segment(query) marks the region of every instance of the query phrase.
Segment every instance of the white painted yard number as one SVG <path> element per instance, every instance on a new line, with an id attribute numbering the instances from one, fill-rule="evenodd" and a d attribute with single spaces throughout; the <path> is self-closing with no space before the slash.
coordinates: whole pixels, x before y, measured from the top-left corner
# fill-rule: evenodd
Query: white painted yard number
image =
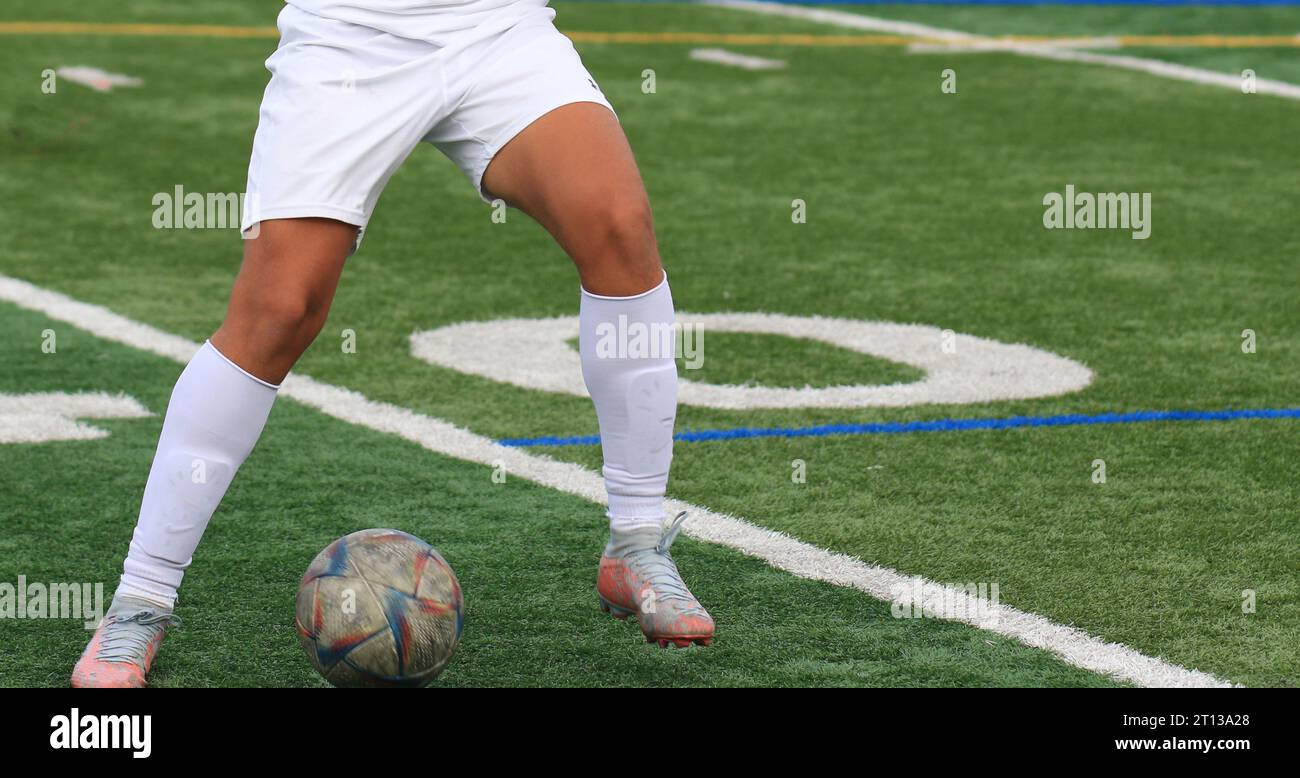
<path id="1" fill-rule="evenodd" d="M 1007 344 L 926 325 L 757 313 L 679 314 L 679 320 L 715 332 L 770 334 L 820 341 L 852 351 L 914 366 L 926 372 L 924 378 L 911 383 L 798 388 L 718 385 L 682 379 L 678 396 L 681 404 L 724 409 L 902 407 L 929 404 L 966 404 L 1053 396 L 1079 391 L 1092 381 L 1092 371 L 1078 362 L 1023 344 Z M 539 319 L 510 319 L 456 324 L 411 335 L 411 350 L 414 357 L 436 365 L 525 388 L 587 397 L 578 353 L 567 343 L 579 334 L 576 316 Z"/>
<path id="2" fill-rule="evenodd" d="M 107 437 L 109 433 L 105 430 L 83 423 L 78 419 L 141 418 L 153 415 L 132 397 L 102 393 L 86 393 L 72 394 L 57 392 L 17 395 L 0 395 L 0 444 L 35 443 L 70 440 L 89 440 Z"/>

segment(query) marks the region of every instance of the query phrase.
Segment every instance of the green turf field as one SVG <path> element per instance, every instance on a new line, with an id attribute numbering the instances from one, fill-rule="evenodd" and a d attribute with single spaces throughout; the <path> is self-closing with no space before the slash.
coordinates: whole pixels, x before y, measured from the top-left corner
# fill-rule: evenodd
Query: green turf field
<path id="1" fill-rule="evenodd" d="M 584 60 L 620 113 L 651 193 L 662 252 L 683 312 L 760 312 L 918 323 L 1045 350 L 1088 365 L 1096 377 L 1084 391 L 1043 399 L 902 408 L 725 410 L 681 406 L 679 431 L 1156 410 L 1296 408 L 1300 364 L 1295 201 L 1300 101 L 1178 81 L 1133 71 L 997 53 L 920 54 L 899 46 L 727 45 L 723 48 L 786 61 L 785 70 L 752 72 L 689 59 L 690 43 L 579 43 Z M 591 591 L 604 520 L 595 504 L 516 478 L 495 485 L 490 471 L 283 401 L 213 522 L 182 590 L 183 629 L 169 637 L 155 668 L 158 685 L 317 685 L 292 628 L 294 588 L 308 561 L 335 536 L 370 526 L 395 526 L 433 542 L 459 573 L 467 598 L 465 641 L 438 685 L 1114 685 L 1051 654 L 960 623 L 892 618 L 889 605 L 855 590 L 797 578 L 731 549 L 683 539 L 676 548 L 684 574 L 720 624 L 714 647 L 669 653 L 642 643 L 634 626 L 603 617 Z M 942 582 L 997 582 L 1002 603 L 1245 686 L 1300 684 L 1300 419 L 1263 419 L 678 443 L 670 495 L 865 561 Z M 196 341 L 219 324 L 242 247 L 234 230 L 153 230 L 155 192 L 241 192 L 272 38 L 0 33 L 0 243 L 0 272 Z M 496 438 L 595 435 L 589 400 L 492 382 L 413 359 L 410 333 L 464 321 L 574 315 L 577 278 L 560 250 L 519 212 L 498 225 L 458 170 L 431 148 L 420 148 L 391 182 L 347 271 L 327 326 L 296 372 Z M 110 390 L 136 397 L 154 417 L 90 422 L 112 433 L 102 440 L 0 445 L 0 581 L 116 581 L 177 365 L 0 301 L 0 394 Z M 990 35 L 1295 35 L 1300 9 L 835 7 L 840 10 Z M 918 371 L 808 340 L 708 334 L 705 368 L 691 380 L 789 387 L 914 381 Z M 567 32 L 862 33 L 811 22 L 701 6 L 556 2 L 559 26 Z M 0 8 L 0 21 L 120 22 L 272 26 L 279 4 L 264 0 L 201 6 L 140 0 L 112 5 L 23 1 Z M 0 685 L 62 685 L 88 634 L 76 621 L 5 620 Z M 1042 197 L 1069 184 L 1090 192 L 1151 192 L 1152 237 L 1133 241 L 1124 230 L 1044 230 Z M 1300 84 L 1296 48 L 1176 48 L 1114 52 Z M 42 94 L 43 69 L 85 64 L 144 78 L 144 87 L 101 94 L 71 83 Z M 598 447 L 573 444 L 541 452 L 598 469 Z M 940 92 L 942 69 L 956 69 L 958 93 Z M 807 224 L 791 223 L 791 200 L 807 203 Z M 59 334 L 57 354 L 41 353 L 43 330 Z M 807 462 L 807 483 L 791 483 L 791 461 Z M 356 332 L 356 354 L 339 348 L 343 330 Z M 1256 353 L 1241 350 L 1244 329 L 1257 333 Z M 642 92 L 644 70 L 655 70 L 656 92 Z M 1096 459 L 1106 461 L 1106 483 L 1092 481 Z M 1255 612 L 1242 613 L 1244 591 L 1255 592 Z"/>

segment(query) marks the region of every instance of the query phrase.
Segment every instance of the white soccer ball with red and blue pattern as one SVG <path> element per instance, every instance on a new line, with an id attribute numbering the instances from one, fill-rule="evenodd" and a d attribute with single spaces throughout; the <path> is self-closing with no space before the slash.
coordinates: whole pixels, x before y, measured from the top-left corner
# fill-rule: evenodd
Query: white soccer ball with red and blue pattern
<path id="1" fill-rule="evenodd" d="M 459 582 L 451 567 L 433 547 L 411 534 L 389 529 L 370 529 L 352 533 L 333 542 L 312 561 L 302 580 L 297 597 L 295 625 L 308 658 L 326 680 L 339 687 L 425 686 L 444 669 L 456 649 L 463 627 L 463 600 Z"/>

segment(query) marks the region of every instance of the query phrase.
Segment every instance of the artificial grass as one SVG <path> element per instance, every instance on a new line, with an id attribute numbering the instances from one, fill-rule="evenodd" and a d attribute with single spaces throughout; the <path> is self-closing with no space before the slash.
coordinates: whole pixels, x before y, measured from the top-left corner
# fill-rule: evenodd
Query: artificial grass
<path id="1" fill-rule="evenodd" d="M 336 421 L 283 399 L 274 409 L 267 433 L 244 466 L 209 528 L 185 581 L 177 612 L 186 624 L 170 633 L 155 665 L 154 686 L 320 686 L 293 629 L 293 603 L 299 579 L 314 555 L 337 536 L 381 525 L 410 532 L 433 542 L 456 569 L 466 597 L 466 629 L 457 655 L 436 686 L 797 686 L 1112 685 L 1110 681 L 1002 637 L 951 622 L 892 618 L 889 606 L 853 591 L 791 577 L 731 550 L 682 539 L 673 550 L 720 626 L 717 642 L 708 649 L 665 650 L 646 643 L 633 623 L 613 621 L 596 607 L 594 580 L 605 524 L 599 506 L 514 478 L 496 484 L 489 468 L 442 457 L 395 438 Z M 147 420 L 90 420 L 112 434 L 101 440 L 0 446 L 0 469 L 15 476 L 0 483 L 5 530 L 0 539 L 0 579 L 15 585 L 20 574 L 30 582 L 101 582 L 110 595 L 120 569 L 177 364 L 101 340 L 3 302 L 0 324 L 12 337 L 0 341 L 0 393 L 108 390 L 132 395 L 158 415 Z M 3 620 L 6 652 L 0 686 L 63 686 L 89 634 L 76 619 Z M 42 354 L 38 338 L 48 328 L 58 334 L 58 353 Z"/>
<path id="2" fill-rule="evenodd" d="M 726 411 L 682 406 L 677 426 L 698 429 L 1177 408 L 1294 406 L 1300 319 L 1289 284 L 1300 241 L 1289 206 L 1299 152 L 1291 132 L 1300 105 L 1110 69 L 992 54 L 961 57 L 955 96 L 939 91 L 941 62 L 895 48 L 767 47 L 749 52 L 786 59 L 785 71 L 757 74 L 689 60 L 686 45 L 580 44 L 583 58 L 619 111 L 652 195 L 661 248 L 680 308 L 697 312 L 758 311 L 927 323 L 1006 342 L 1024 342 L 1089 364 L 1097 380 L 1081 393 L 1032 401 L 894 409 Z M 821 545 L 942 581 L 998 581 L 1003 602 L 1246 684 L 1296 685 L 1300 660 L 1297 602 L 1295 421 L 1269 421 L 679 445 L 670 492 Z M 272 40 L 7 36 L 0 62 L 32 78 L 1 83 L 0 270 L 197 340 L 219 323 L 241 248 L 232 230 L 153 230 L 151 196 L 180 184 L 190 191 L 240 192 Z M 424 364 L 409 356 L 409 333 L 468 319 L 573 314 L 577 280 L 558 247 L 517 211 L 497 225 L 452 164 L 422 147 L 393 179 L 345 276 L 326 330 L 301 363 L 301 372 L 498 437 L 595 433 L 588 400 L 523 390 Z M 476 469 L 398 447 L 388 476 L 343 460 L 395 444 L 340 426 L 333 440 L 366 439 L 338 455 L 333 476 L 296 462 L 290 476 L 250 463 L 224 510 L 236 545 L 281 512 L 304 524 L 345 515 L 292 544 L 302 563 L 343 531 L 459 505 L 404 490 L 436 461 L 465 478 Z M 907 8 L 915 20 L 983 33 L 1269 32 L 1295 9 L 1223 16 L 1243 9 L 1163 9 L 1177 24 L 1131 15 L 1123 28 L 1093 10 L 962 9 L 988 26 L 924 16 L 958 9 Z M 799 385 L 894 380 L 876 363 L 810 344 L 708 334 L 705 381 Z M 797 638 L 817 633 L 812 616 L 778 635 L 804 650 L 787 676 L 739 646 L 737 664 L 667 677 L 669 683 L 886 683 L 868 637 Z M 701 7 L 559 4 L 561 29 L 829 33 L 825 26 Z M 56 499 L 109 499 L 93 471 L 77 470 L 84 494 L 57 475 L 94 443 L 0 448 L 26 474 L 5 481 L 5 505 L 32 503 L 26 522 L 41 526 L 86 507 Z M 1136 242 L 1124 231 L 1045 231 L 1041 198 L 1071 183 L 1083 190 L 1152 192 L 1153 237 Z M 472 502 L 463 532 L 488 568 L 523 563 L 495 548 L 498 525 L 555 514 L 529 530 L 546 539 L 592 507 L 537 489 L 530 499 Z M 5 18 L 271 24 L 274 7 L 236 2 L 211 10 L 148 2 L 105 11 L 59 0 L 36 8 L 6 7 Z M 104 387 L 123 359 L 114 350 L 42 384 L 36 334 L 7 329 L 6 391 Z M 101 95 L 67 83 L 53 96 L 39 92 L 42 68 L 84 63 L 144 77 L 146 87 Z M 112 476 L 112 512 L 122 546 L 154 440 L 147 433 L 131 442 L 134 469 Z M 253 640 L 271 640 L 282 591 L 230 595 Z M 185 597 L 205 613 L 243 561 L 214 555 L 210 573 L 194 570 Z M 63 659 L 32 646 L 16 682 L 61 682 Z M 159 369 L 123 385 L 157 412 L 176 372 Z M 789 602 L 812 602 L 806 584 L 758 566 L 747 569 Z M 889 611 L 852 593 L 830 592 L 814 605 L 862 615 Z M 519 639 L 536 653 L 587 646 L 549 633 Z M 201 661 L 175 683 L 239 683 Z M 373 515 L 347 492 L 407 494 Z M 1002 668 L 984 675 L 941 674 L 936 683 L 999 683 Z M 709 604 L 744 611 L 745 592 L 719 588 Z M 31 528 L 0 556 L 17 569 L 32 542 Z M 304 683 L 309 677 L 270 667 L 252 683 Z M 658 683 L 658 676 L 610 673 L 600 683 Z M 595 448 L 546 452 L 595 466 Z M 110 543 L 96 577 L 112 581 L 118 554 Z M 791 459 L 809 463 L 808 484 L 790 483 Z M 1241 590 L 1257 590 L 1258 612 L 1240 614 Z M 296 578 L 296 558 L 257 567 Z M 1092 484 L 1090 463 L 1107 460 L 1109 483 Z M 493 659 L 474 682 L 515 671 Z M 807 202 L 807 224 L 791 223 L 792 199 Z M 531 604 L 562 606 L 555 583 Z M 1208 63 L 1220 53 L 1184 50 L 1183 62 Z M 339 349 L 341 330 L 357 332 L 356 354 Z M 100 422 L 125 437 L 144 422 Z M 1257 352 L 1241 352 L 1243 329 L 1257 332 Z M 585 568 L 563 589 L 585 597 Z M 656 70 L 656 92 L 641 91 L 644 69 Z M 691 545 L 707 564 L 726 551 Z M 531 613 L 501 601 L 500 619 Z M 542 682 L 582 683 L 566 669 Z M 1007 673 L 1005 683 L 1059 682 Z M 524 591 L 484 577 L 483 589 Z M 778 637 L 755 624 L 745 638 Z M 1052 18 L 1034 29 L 1016 18 Z M 302 417 L 302 430 L 329 423 Z"/>

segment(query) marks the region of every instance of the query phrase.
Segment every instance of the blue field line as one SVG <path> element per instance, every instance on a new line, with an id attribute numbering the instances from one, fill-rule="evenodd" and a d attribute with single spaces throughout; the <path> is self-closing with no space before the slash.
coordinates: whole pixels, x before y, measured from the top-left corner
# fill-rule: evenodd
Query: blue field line
<path id="1" fill-rule="evenodd" d="M 963 431 L 968 430 L 995 430 L 1028 427 L 1050 427 L 1182 421 L 1187 422 L 1259 419 L 1300 418 L 1300 408 L 1251 409 L 1208 411 L 1185 410 L 1090 414 L 1068 414 L 1049 416 L 1022 416 L 980 419 L 944 419 L 925 421 L 853 424 L 835 424 L 793 428 L 740 428 L 725 430 L 688 430 L 676 434 L 673 439 L 683 442 L 693 442 L 763 438 L 789 438 Z M 598 434 L 581 436 L 549 436 L 499 439 L 498 444 L 513 447 L 595 445 L 600 442 Z"/>

